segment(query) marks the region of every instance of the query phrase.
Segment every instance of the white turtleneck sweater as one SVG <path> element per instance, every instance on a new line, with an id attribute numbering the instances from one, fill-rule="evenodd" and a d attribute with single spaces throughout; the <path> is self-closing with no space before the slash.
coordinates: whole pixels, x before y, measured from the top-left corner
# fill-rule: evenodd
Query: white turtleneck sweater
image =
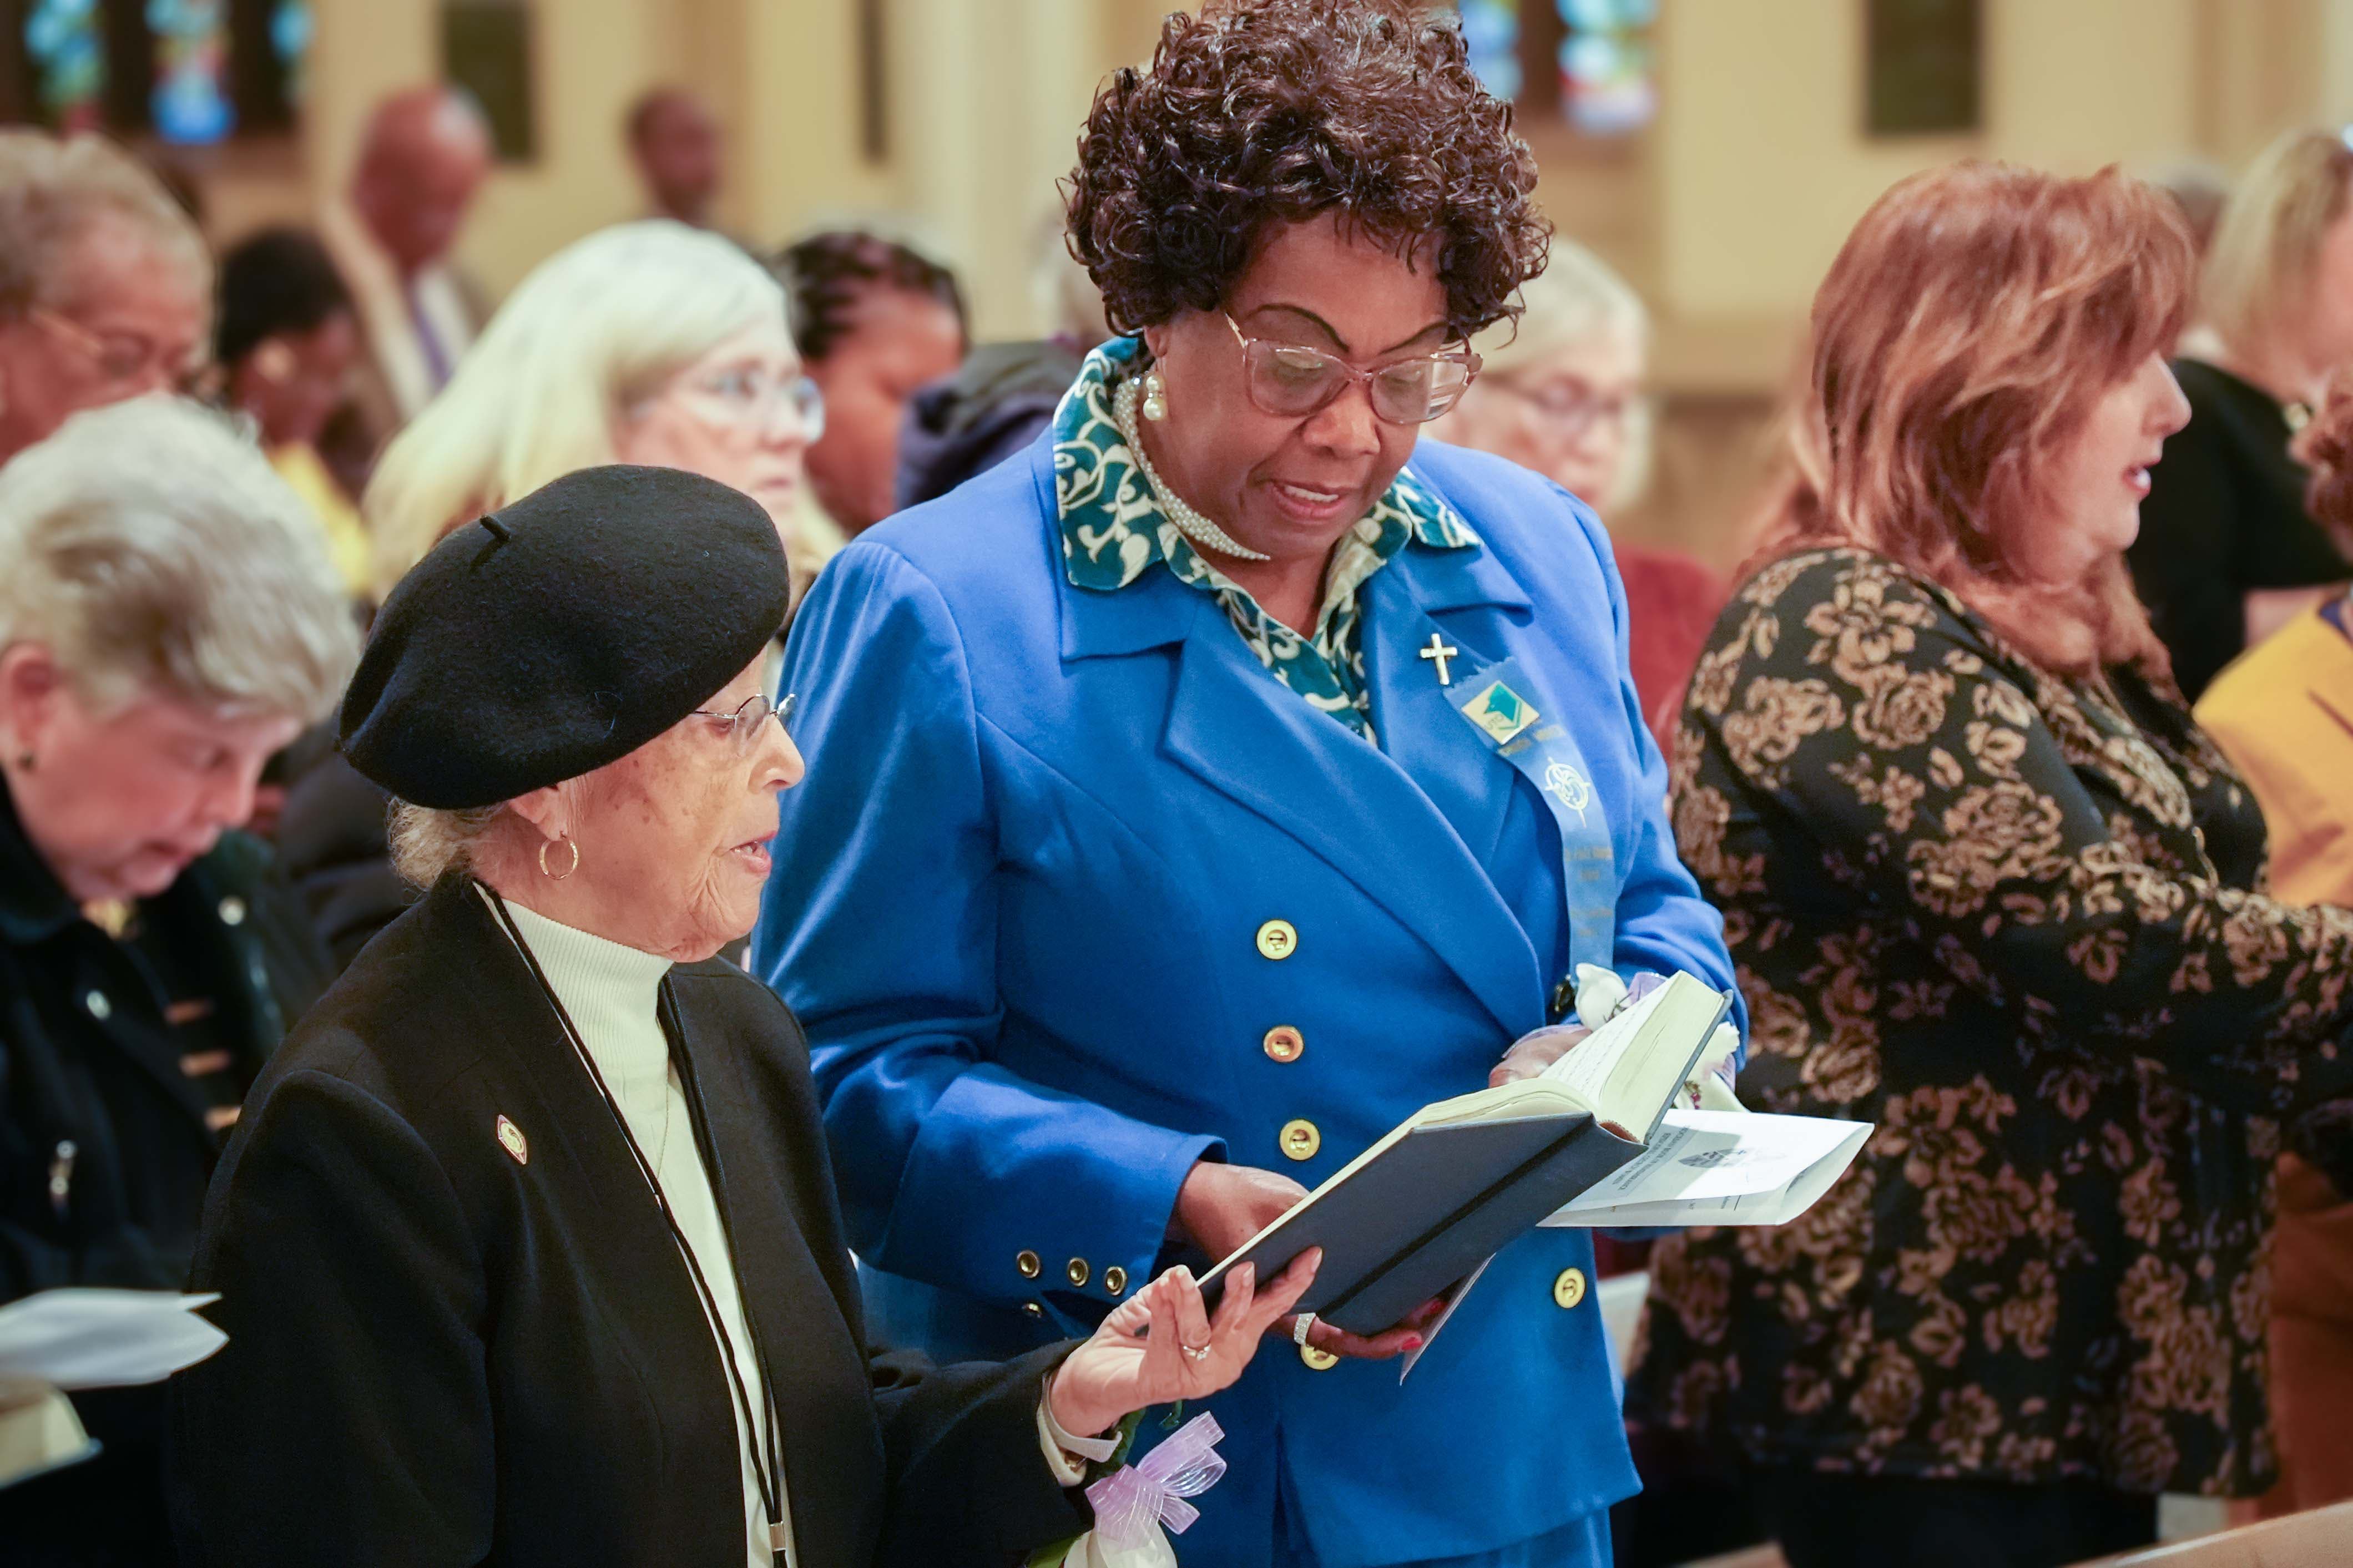
<path id="1" fill-rule="evenodd" d="M 659 1020 L 658 988 L 671 966 L 669 960 L 558 923 L 511 900 L 506 906 L 578 1032 L 631 1132 L 658 1176 L 664 1195 L 717 1305 L 719 1322 L 712 1327 L 715 1352 L 732 1342 L 734 1363 L 756 1418 L 765 1409 L 765 1388 L 712 1188 L 694 1138 L 689 1108 Z M 775 1568 L 759 1482 L 758 1432 L 744 1429 L 744 1412 L 730 1392 L 743 1472 L 748 1568 Z M 789 1501 L 779 1498 L 780 1522 L 789 1525 Z M 789 1544 L 784 1554 L 788 1568 L 797 1562 Z"/>
<path id="2" fill-rule="evenodd" d="M 690 1110 L 659 1019 L 659 986 L 672 965 L 667 959 L 562 924 L 511 900 L 505 905 L 577 1031 L 660 1185 L 718 1307 L 720 1321 L 712 1325 L 714 1351 L 723 1354 L 729 1342 L 755 1419 L 765 1409 L 765 1389 L 710 1179 L 693 1135 Z M 1037 1420 L 1041 1450 L 1058 1483 L 1073 1488 L 1084 1479 L 1084 1460 L 1108 1460 L 1117 1438 L 1086 1439 L 1063 1431 L 1042 1397 Z M 775 1568 L 759 1483 L 758 1434 L 744 1429 L 743 1410 L 731 1392 L 744 1489 L 748 1568 Z M 790 1499 L 779 1496 L 779 1523 L 786 1526 L 786 1568 L 798 1565 L 790 1540 Z"/>

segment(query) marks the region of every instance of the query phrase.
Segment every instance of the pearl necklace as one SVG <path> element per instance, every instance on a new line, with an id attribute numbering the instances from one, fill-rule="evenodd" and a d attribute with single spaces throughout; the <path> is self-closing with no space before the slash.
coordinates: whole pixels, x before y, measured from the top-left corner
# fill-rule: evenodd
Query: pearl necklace
<path id="1" fill-rule="evenodd" d="M 1135 416 L 1141 395 L 1139 379 L 1131 377 L 1119 385 L 1113 398 L 1113 417 L 1136 468 L 1169 521 L 1193 542 L 1232 559 L 1253 562 L 1265 562 L 1271 558 L 1241 545 L 1213 521 L 1174 494 L 1157 474 L 1145 450 Z"/>

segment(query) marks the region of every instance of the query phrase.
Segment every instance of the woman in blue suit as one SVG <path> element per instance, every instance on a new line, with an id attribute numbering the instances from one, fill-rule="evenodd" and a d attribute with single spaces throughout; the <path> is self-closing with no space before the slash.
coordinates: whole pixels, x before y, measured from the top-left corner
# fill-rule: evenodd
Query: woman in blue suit
<path id="1" fill-rule="evenodd" d="M 1204 19 L 1172 17 L 1150 70 L 1121 72 L 1094 103 L 1070 200 L 1073 240 L 1126 336 L 1094 353 L 1036 447 L 956 492 L 862 535 L 824 574 L 803 607 L 786 660 L 811 769 L 788 796 L 754 960 L 807 1026 L 849 1226 L 888 1330 L 944 1353 L 1009 1352 L 1097 1319 L 1167 1257 L 1219 1258 L 1416 1109 L 1556 1055 L 1577 964 L 1732 980 L 1717 920 L 1673 855 L 1662 767 L 1627 674 L 1626 607 L 1600 525 L 1581 502 L 1504 462 L 1415 441 L 1477 370 L 1463 340 L 1502 316 L 1545 250 L 1529 154 L 1468 68 L 1459 34 L 1399 0 L 1257 0 Z M 1232 1467 L 1180 1545 L 1188 1560 L 1234 1565 L 1606 1563 L 1608 1505 L 1635 1490 L 1582 1232 L 1542 1231 L 1508 1247 L 1406 1382 L 1388 1358 L 1419 1342 L 1422 1317 L 1366 1340 L 1310 1321 L 1303 1347 L 1213 1401 Z"/>

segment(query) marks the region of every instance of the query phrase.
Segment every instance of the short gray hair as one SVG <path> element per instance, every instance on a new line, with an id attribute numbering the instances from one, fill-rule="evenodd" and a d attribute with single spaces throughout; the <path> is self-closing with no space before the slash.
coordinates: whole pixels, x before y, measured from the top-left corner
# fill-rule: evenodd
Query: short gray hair
<path id="1" fill-rule="evenodd" d="M 71 251 L 96 219 L 110 215 L 129 222 L 184 268 L 196 295 L 208 298 L 212 288 L 212 265 L 200 233 L 155 175 L 122 149 L 94 134 L 58 137 L 42 130 L 0 129 L 0 316 L 18 317 L 36 306 L 68 304 L 75 299 Z"/>
<path id="2" fill-rule="evenodd" d="M 396 874 L 416 886 L 428 889 L 452 869 L 474 870 L 479 848 L 508 809 L 503 802 L 480 807 L 459 809 L 430 808 L 395 799 L 389 820 L 389 844 L 392 865 Z"/>
<path id="3" fill-rule="evenodd" d="M 222 710 L 317 720 L 334 705 L 359 654 L 358 626 L 311 516 L 256 448 L 217 414 L 159 394 L 76 415 L 50 437 L 0 466 L 0 648 L 26 641 L 46 645 L 86 699 L 117 708 L 148 691 Z"/>

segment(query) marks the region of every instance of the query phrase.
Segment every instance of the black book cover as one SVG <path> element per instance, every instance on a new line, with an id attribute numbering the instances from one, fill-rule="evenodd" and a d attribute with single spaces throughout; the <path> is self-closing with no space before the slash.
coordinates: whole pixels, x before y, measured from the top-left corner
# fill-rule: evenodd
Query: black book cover
<path id="1" fill-rule="evenodd" d="M 1581 1111 L 1420 1127 L 1211 1271 L 1206 1285 L 1245 1260 L 1256 1264 L 1259 1279 L 1270 1279 L 1301 1252 L 1320 1245 L 1324 1259 L 1300 1308 L 1346 1331 L 1366 1336 L 1386 1331 L 1470 1274 L 1483 1260 L 1641 1152 L 1641 1144 L 1618 1137 Z"/>

